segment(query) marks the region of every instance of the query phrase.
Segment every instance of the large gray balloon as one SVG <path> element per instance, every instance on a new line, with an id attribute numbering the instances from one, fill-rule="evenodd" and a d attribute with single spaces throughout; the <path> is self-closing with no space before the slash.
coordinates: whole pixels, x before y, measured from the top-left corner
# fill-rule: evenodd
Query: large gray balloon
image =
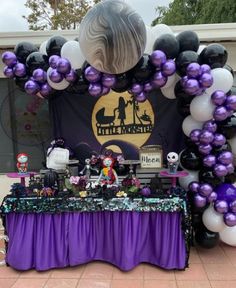
<path id="1" fill-rule="evenodd" d="M 99 3 L 89 10 L 85 16 L 79 28 L 79 42 L 83 53 L 87 61 L 98 70 L 106 73 L 117 74 L 125 72 L 134 67 L 142 56 L 146 45 L 146 30 L 145 25 L 141 17 L 131 7 L 121 0 L 106 0 Z"/>

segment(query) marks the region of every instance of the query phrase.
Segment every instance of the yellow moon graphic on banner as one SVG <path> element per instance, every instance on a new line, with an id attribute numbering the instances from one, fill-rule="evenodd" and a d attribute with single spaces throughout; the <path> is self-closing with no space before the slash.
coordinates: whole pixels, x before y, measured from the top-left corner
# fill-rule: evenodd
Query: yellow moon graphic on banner
<path id="1" fill-rule="evenodd" d="M 121 93 L 112 92 L 107 95 L 100 97 L 94 107 L 92 115 L 92 126 L 95 137 L 101 145 L 110 140 L 120 140 L 128 142 L 140 147 L 147 141 L 150 136 L 154 126 L 154 115 L 152 107 L 148 100 L 142 103 L 138 103 L 133 96 L 127 92 Z M 115 152 L 120 152 L 118 147 L 110 147 Z"/>

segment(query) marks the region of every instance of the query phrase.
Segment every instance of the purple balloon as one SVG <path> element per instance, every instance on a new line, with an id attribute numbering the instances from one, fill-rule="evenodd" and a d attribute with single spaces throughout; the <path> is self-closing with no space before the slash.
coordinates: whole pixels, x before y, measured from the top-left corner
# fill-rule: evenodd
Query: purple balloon
<path id="1" fill-rule="evenodd" d="M 224 200 L 228 202 L 229 204 L 236 200 L 236 195 L 236 187 L 235 187 L 231 184 L 225 183 L 221 183 L 223 184 L 218 185 L 215 191 L 216 192 L 218 196 L 217 197 L 218 200 Z"/>
<path id="2" fill-rule="evenodd" d="M 88 91 L 91 96 L 95 97 L 99 97 L 101 95 L 102 91 L 102 87 L 100 83 L 91 83 L 89 86 Z"/>
<path id="3" fill-rule="evenodd" d="M 218 106 L 222 105 L 225 102 L 226 98 L 226 93 L 225 95 L 224 91 L 220 90 L 217 90 L 211 95 L 211 99 L 213 103 L 214 104 Z"/>
<path id="4" fill-rule="evenodd" d="M 158 71 L 160 72 L 157 72 L 153 75 L 152 82 L 151 81 L 152 86 L 160 88 L 164 86 L 165 85 L 167 81 L 167 77 L 162 74 L 162 72 Z"/>
<path id="5" fill-rule="evenodd" d="M 56 69 L 58 60 L 60 59 L 60 56 L 56 55 L 51 55 L 53 56 L 50 56 L 49 60 L 49 64 L 51 68 Z"/>
<path id="6" fill-rule="evenodd" d="M 63 79 L 63 75 L 56 70 L 57 69 L 52 69 L 49 74 L 49 78 L 52 82 L 57 83 L 61 82 Z"/>
<path id="7" fill-rule="evenodd" d="M 230 164 L 226 165 L 226 166 L 228 173 L 229 174 L 230 174 L 234 173 L 234 169 L 235 171 L 234 166 L 231 162 Z"/>
<path id="8" fill-rule="evenodd" d="M 228 110 L 236 110 L 236 95 L 231 95 L 227 97 L 226 100 L 226 106 Z"/>
<path id="9" fill-rule="evenodd" d="M 226 166 L 222 164 L 216 164 L 214 167 L 214 172 L 216 176 L 221 177 L 226 176 L 228 173 Z"/>
<path id="10" fill-rule="evenodd" d="M 103 86 L 108 88 L 112 88 L 115 85 L 116 81 L 116 76 L 112 74 L 108 74 L 104 73 L 102 76 L 102 80 L 101 78 L 102 84 Z"/>
<path id="11" fill-rule="evenodd" d="M 13 69 L 7 66 L 3 68 L 5 69 L 3 71 L 4 75 L 8 78 L 14 78 L 15 75 L 14 74 Z"/>
<path id="12" fill-rule="evenodd" d="M 208 197 L 207 199 L 209 203 L 211 203 L 217 200 L 217 193 L 213 191 Z"/>
<path id="13" fill-rule="evenodd" d="M 198 91 L 200 87 L 199 84 L 198 80 L 194 79 L 188 79 L 184 84 L 184 89 L 187 93 L 191 95 L 195 95 Z"/>
<path id="14" fill-rule="evenodd" d="M 230 211 L 234 212 L 235 214 L 236 212 L 236 199 L 232 201 L 231 201 L 229 205 L 230 209 Z"/>
<path id="15" fill-rule="evenodd" d="M 216 200 L 214 206 L 215 210 L 219 213 L 224 214 L 222 213 L 227 213 L 229 208 L 228 205 L 227 201 L 223 200 Z"/>
<path id="16" fill-rule="evenodd" d="M 146 93 L 145 92 L 141 92 L 141 93 L 135 95 L 135 97 L 136 101 L 141 103 L 146 101 L 147 97 L 146 98 Z"/>
<path id="17" fill-rule="evenodd" d="M 212 132 L 210 132 L 207 130 L 203 130 L 199 136 L 199 140 L 201 144 L 209 144 L 214 140 L 214 136 Z"/>
<path id="18" fill-rule="evenodd" d="M 195 129 L 191 131 L 190 136 L 191 141 L 193 141 L 195 143 L 199 142 L 199 137 L 202 131 L 203 130 L 197 129 Z"/>
<path id="19" fill-rule="evenodd" d="M 30 80 L 26 82 L 24 87 L 26 92 L 27 93 L 31 95 L 35 95 L 36 94 L 40 91 L 40 87 L 37 82 L 33 81 L 34 80 Z"/>
<path id="20" fill-rule="evenodd" d="M 211 120 L 208 120 L 208 121 L 204 123 L 203 128 L 204 130 L 208 130 L 210 132 L 215 133 L 217 129 L 217 123 L 216 125 L 215 121 Z"/>
<path id="21" fill-rule="evenodd" d="M 17 63 L 13 68 L 13 71 L 16 76 L 20 77 L 24 77 L 26 74 L 26 69 L 25 65 L 21 63 Z"/>
<path id="22" fill-rule="evenodd" d="M 153 87 L 151 83 L 149 82 L 148 82 L 144 84 L 144 90 L 143 88 L 144 92 L 148 92 L 147 93 L 153 90 Z"/>
<path id="23" fill-rule="evenodd" d="M 203 196 L 197 193 L 194 195 L 194 203 L 196 207 L 201 208 L 206 206 L 207 202 L 207 201 L 206 197 Z"/>
<path id="24" fill-rule="evenodd" d="M 221 152 L 217 158 L 218 161 L 222 164 L 227 165 L 233 162 L 233 154 L 229 151 L 224 151 L 222 152 Z"/>
<path id="25" fill-rule="evenodd" d="M 199 190 L 199 194 L 203 196 L 207 197 L 213 192 L 213 188 L 212 187 L 210 184 L 204 183 L 205 184 L 200 184 Z"/>
<path id="26" fill-rule="evenodd" d="M 77 76 L 76 72 L 72 69 L 71 68 L 70 72 L 65 75 L 65 79 L 69 82 L 72 83 L 76 81 L 77 80 Z"/>
<path id="27" fill-rule="evenodd" d="M 47 79 L 47 74 L 43 69 L 39 68 L 37 70 L 36 68 L 33 72 L 33 76 L 34 80 L 40 83 L 45 83 Z"/>
<path id="28" fill-rule="evenodd" d="M 215 110 L 213 116 L 216 121 L 223 121 L 228 118 L 228 112 L 226 108 L 227 107 L 221 106 L 217 106 Z"/>
<path id="29" fill-rule="evenodd" d="M 193 78 L 197 78 L 200 74 L 201 70 L 199 69 L 201 68 L 199 64 L 194 62 L 192 63 L 191 63 L 187 66 L 186 73 L 188 77 Z"/>
<path id="30" fill-rule="evenodd" d="M 226 139 L 224 135 L 216 133 L 214 137 L 214 139 L 212 143 L 213 145 L 217 147 L 222 146 L 226 143 Z"/>
<path id="31" fill-rule="evenodd" d="M 174 60 L 170 59 L 171 60 L 167 60 L 162 66 L 162 69 L 161 70 L 164 76 L 170 76 L 174 74 L 176 70 L 176 66 Z"/>
<path id="32" fill-rule="evenodd" d="M 201 74 L 208 73 L 212 72 L 211 71 L 211 70 L 210 66 L 206 64 L 202 64 L 201 67 Z"/>
<path id="33" fill-rule="evenodd" d="M 69 61 L 65 58 L 60 58 L 57 62 L 57 68 L 56 68 L 58 72 L 64 74 L 68 74 L 71 70 L 71 65 Z"/>
<path id="34" fill-rule="evenodd" d="M 201 88 L 200 86 L 199 90 L 195 93 L 195 96 L 199 96 L 202 95 L 205 90 L 205 88 Z"/>
<path id="35" fill-rule="evenodd" d="M 234 213 L 226 213 L 224 216 L 224 221 L 227 226 L 232 227 L 236 225 L 236 214 Z"/>
<path id="36" fill-rule="evenodd" d="M 103 86 L 102 89 L 101 95 L 104 96 L 102 95 L 106 95 L 110 92 L 110 88 L 108 87 Z"/>
<path id="37" fill-rule="evenodd" d="M 165 63 L 167 59 L 166 60 L 166 56 L 164 52 L 160 50 L 155 50 L 150 56 L 151 63 L 156 67 L 160 68 L 162 64 L 164 64 Z"/>
<path id="38" fill-rule="evenodd" d="M 201 87 L 208 88 L 212 86 L 213 82 L 213 77 L 210 75 L 212 74 L 204 73 L 200 76 L 199 81 L 200 85 L 201 83 Z"/>
<path id="39" fill-rule="evenodd" d="M 17 59 L 16 55 L 13 52 L 7 51 L 3 53 L 2 56 L 2 62 L 6 65 L 11 68 L 17 63 Z"/>
<path id="40" fill-rule="evenodd" d="M 47 83 L 43 83 L 45 84 L 42 84 L 40 89 L 40 93 L 43 97 L 47 97 L 48 96 L 53 92 L 53 88 Z"/>
<path id="41" fill-rule="evenodd" d="M 212 146 L 209 144 L 203 145 L 205 144 L 200 144 L 198 147 L 199 152 L 204 155 L 206 155 L 210 154 L 211 150 L 212 150 Z"/>
<path id="42" fill-rule="evenodd" d="M 138 83 L 133 83 L 135 84 L 132 84 L 131 90 L 133 94 L 138 94 L 142 92 L 143 90 L 143 85 Z"/>
<path id="43" fill-rule="evenodd" d="M 213 167 L 216 163 L 216 157 L 213 155 L 208 155 L 204 157 L 203 160 L 203 165 L 207 167 Z"/>
<path id="44" fill-rule="evenodd" d="M 151 193 L 151 189 L 148 187 L 143 187 L 140 192 L 143 196 L 149 196 Z"/>
<path id="45" fill-rule="evenodd" d="M 86 79 L 90 82 L 93 83 L 97 82 L 101 79 L 102 73 L 93 67 L 92 66 L 88 66 L 85 70 L 84 74 Z"/>
<path id="46" fill-rule="evenodd" d="M 200 186 L 199 182 L 196 181 L 192 181 L 188 186 L 189 190 L 192 192 L 193 192 L 197 193 Z"/>

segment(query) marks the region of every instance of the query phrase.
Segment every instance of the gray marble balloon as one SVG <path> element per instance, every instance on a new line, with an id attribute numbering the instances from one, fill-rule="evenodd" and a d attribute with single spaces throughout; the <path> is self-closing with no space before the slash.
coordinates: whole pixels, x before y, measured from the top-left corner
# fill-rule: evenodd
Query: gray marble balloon
<path id="1" fill-rule="evenodd" d="M 82 52 L 89 63 L 98 70 L 106 73 L 117 74 L 125 72 L 134 67 L 142 56 L 146 45 L 146 30 L 145 25 L 140 15 L 135 11 L 131 7 L 121 0 L 107 0 L 97 4 L 87 12 L 79 28 L 79 40 Z"/>

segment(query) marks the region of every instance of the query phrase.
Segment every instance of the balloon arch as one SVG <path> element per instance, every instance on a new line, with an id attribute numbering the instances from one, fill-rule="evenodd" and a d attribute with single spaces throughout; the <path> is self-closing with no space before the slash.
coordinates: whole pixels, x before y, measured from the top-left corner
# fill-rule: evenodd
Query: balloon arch
<path id="1" fill-rule="evenodd" d="M 170 27 L 160 24 L 152 28 L 145 26 L 142 19 L 132 8 L 122 1 L 107 0 L 94 6 L 85 16 L 80 26 L 78 40 L 68 41 L 60 36 L 54 36 L 42 43 L 39 49 L 31 43 L 23 42 L 17 44 L 13 52 L 4 52 L 1 59 L 5 64 L 4 73 L 6 77 L 14 79 L 17 86 L 30 95 L 37 95 L 42 98 L 50 98 L 56 90 L 66 90 L 70 92 L 83 93 L 87 92 L 93 97 L 100 97 L 107 94 L 112 90 L 116 92 L 123 92 L 128 90 L 139 103 L 145 101 L 152 89 L 161 89 L 162 94 L 169 99 L 176 99 L 178 112 L 185 117 L 182 126 L 184 133 L 188 138 L 187 148 L 180 153 L 180 165 L 189 172 L 189 176 L 180 180 L 180 185 L 189 192 L 193 200 L 194 206 L 192 214 L 193 225 L 196 229 L 196 241 L 201 245 L 208 248 L 213 247 L 219 238 L 224 242 L 230 245 L 236 246 L 236 188 L 232 185 L 236 180 L 235 172 L 236 144 L 236 118 L 234 114 L 236 110 L 236 92 L 233 88 L 233 69 L 226 64 L 228 55 L 226 49 L 220 44 L 201 45 L 197 34 L 192 31 L 184 31 L 175 36 Z"/>

